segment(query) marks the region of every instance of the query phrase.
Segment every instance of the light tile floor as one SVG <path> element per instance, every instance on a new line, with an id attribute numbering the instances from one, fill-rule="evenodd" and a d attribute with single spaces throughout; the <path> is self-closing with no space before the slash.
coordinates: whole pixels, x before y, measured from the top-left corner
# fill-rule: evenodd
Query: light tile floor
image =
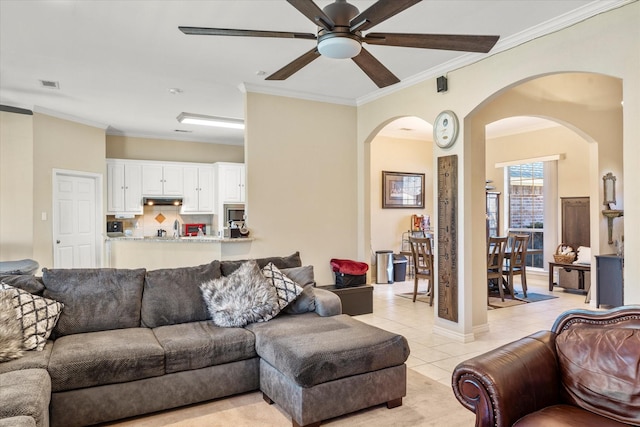
<path id="1" fill-rule="evenodd" d="M 474 342 L 464 343 L 436 334 L 432 331 L 435 317 L 434 308 L 425 303 L 397 296 L 399 293 L 413 292 L 413 279 L 392 284 L 374 284 L 373 299 L 373 313 L 354 317 L 364 322 L 405 336 L 409 342 L 411 354 L 407 362 L 408 367 L 447 386 L 451 386 L 451 375 L 456 365 L 460 362 L 540 330 L 549 330 L 558 315 L 567 310 L 575 308 L 591 309 L 595 310 L 595 306 L 585 303 L 585 296 L 578 293 L 566 292 L 561 288 L 555 287 L 553 292 L 548 291 L 547 276 L 528 275 L 528 291 L 540 294 L 552 294 L 558 298 L 488 311 L 489 332 L 478 334 Z M 419 280 L 419 291 L 425 291 L 427 281 Z M 516 290 L 522 289 L 516 280 Z"/>

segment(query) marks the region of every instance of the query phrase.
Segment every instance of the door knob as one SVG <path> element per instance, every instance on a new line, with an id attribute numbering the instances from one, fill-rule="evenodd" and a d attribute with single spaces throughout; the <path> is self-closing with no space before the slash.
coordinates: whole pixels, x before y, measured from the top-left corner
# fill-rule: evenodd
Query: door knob
<path id="1" fill-rule="evenodd" d="M 60 240 L 56 240 L 56 243 L 59 244 L 60 244 Z"/>

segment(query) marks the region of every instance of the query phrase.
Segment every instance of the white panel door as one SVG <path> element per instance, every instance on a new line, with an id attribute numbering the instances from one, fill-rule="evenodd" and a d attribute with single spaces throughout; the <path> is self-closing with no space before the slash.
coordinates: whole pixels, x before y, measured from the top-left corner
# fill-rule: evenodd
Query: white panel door
<path id="1" fill-rule="evenodd" d="M 92 268 L 97 267 L 96 246 L 96 183 L 93 178 L 65 175 L 56 175 L 54 182 L 54 222 L 53 227 L 54 249 L 54 268 Z"/>

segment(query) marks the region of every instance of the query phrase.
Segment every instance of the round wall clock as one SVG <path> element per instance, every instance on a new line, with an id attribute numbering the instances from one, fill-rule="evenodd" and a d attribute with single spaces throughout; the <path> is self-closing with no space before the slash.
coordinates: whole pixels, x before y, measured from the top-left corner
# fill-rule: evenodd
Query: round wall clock
<path id="1" fill-rule="evenodd" d="M 433 134 L 434 140 L 439 147 L 444 148 L 450 147 L 455 143 L 458 133 L 458 121 L 457 117 L 453 111 L 445 110 L 440 113 L 437 117 L 433 129 Z"/>

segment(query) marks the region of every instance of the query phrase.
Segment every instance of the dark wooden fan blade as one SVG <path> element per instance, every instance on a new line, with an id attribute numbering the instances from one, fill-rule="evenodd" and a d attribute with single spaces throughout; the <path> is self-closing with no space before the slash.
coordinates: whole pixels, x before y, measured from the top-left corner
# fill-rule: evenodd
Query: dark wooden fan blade
<path id="1" fill-rule="evenodd" d="M 380 0 L 355 17 L 350 22 L 350 31 L 364 31 L 384 21 L 402 11 L 420 2 L 422 0 Z"/>
<path id="2" fill-rule="evenodd" d="M 279 70 L 267 77 L 266 80 L 284 80 L 286 79 L 307 65 L 320 56 L 317 47 L 302 55 Z"/>
<path id="3" fill-rule="evenodd" d="M 369 33 L 362 40 L 367 43 L 377 45 L 396 46 L 418 48 L 447 50 L 488 53 L 498 41 L 499 36 L 469 35 L 414 34 L 392 33 Z"/>
<path id="4" fill-rule="evenodd" d="M 237 29 L 208 28 L 198 27 L 189 27 L 182 26 L 178 27 L 184 34 L 193 35 L 234 36 L 259 37 L 286 38 L 317 39 L 316 35 L 309 33 L 286 32 L 274 31 L 247 30 Z"/>
<path id="5" fill-rule="evenodd" d="M 377 86 L 381 88 L 400 82 L 400 80 L 389 70 L 372 55 L 362 47 L 360 54 L 352 58 L 352 59 L 369 77 Z"/>
<path id="6" fill-rule="evenodd" d="M 309 19 L 316 25 L 330 31 L 334 28 L 335 24 L 332 19 L 325 14 L 323 10 L 318 7 L 312 0 L 287 0 L 288 2 Z"/>

